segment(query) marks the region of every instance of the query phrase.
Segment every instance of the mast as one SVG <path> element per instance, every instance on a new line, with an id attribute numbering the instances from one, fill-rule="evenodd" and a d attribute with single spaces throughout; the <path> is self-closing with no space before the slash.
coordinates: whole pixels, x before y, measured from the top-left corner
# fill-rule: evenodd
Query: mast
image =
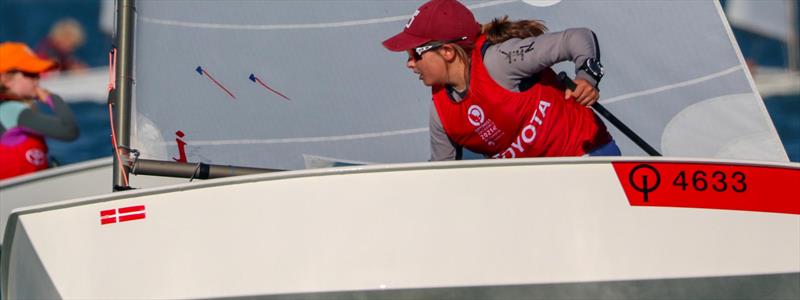
<path id="1" fill-rule="evenodd" d="M 787 44 L 787 52 L 788 59 L 787 63 L 789 71 L 798 71 L 800 68 L 800 47 L 798 37 L 798 22 L 797 17 L 798 5 L 796 1 L 787 1 L 786 14 L 787 12 L 787 27 L 788 27 L 786 40 Z"/>
<path id="2" fill-rule="evenodd" d="M 117 54 L 116 85 L 114 101 L 114 125 L 116 143 L 120 148 L 125 150 L 118 155 L 114 155 L 113 172 L 113 190 L 115 191 L 128 188 L 127 184 L 125 180 L 128 174 L 128 170 L 122 166 L 119 160 L 121 155 L 127 155 L 127 148 L 130 144 L 130 132 L 132 84 L 132 63 L 134 46 L 133 33 L 134 29 L 135 7 L 135 0 L 117 0 L 117 27 L 116 34 Z"/>

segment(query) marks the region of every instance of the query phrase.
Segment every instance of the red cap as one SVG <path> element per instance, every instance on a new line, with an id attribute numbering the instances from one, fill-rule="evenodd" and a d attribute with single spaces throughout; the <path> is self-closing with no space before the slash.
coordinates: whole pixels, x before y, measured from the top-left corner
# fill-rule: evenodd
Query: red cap
<path id="1" fill-rule="evenodd" d="M 29 47 L 22 43 L 12 42 L 4 42 L 0 44 L 0 73 L 3 73 L 14 70 L 32 73 L 39 73 L 51 70 L 57 66 L 55 62 L 50 60 L 38 58 Z"/>
<path id="2" fill-rule="evenodd" d="M 463 44 L 473 44 L 480 33 L 481 27 L 467 7 L 455 0 L 431 0 L 418 8 L 406 25 L 403 31 L 383 42 L 383 46 L 392 51 L 405 51 L 432 41 L 444 41 L 456 39 L 462 37 L 468 37 L 465 41 L 459 42 Z"/>

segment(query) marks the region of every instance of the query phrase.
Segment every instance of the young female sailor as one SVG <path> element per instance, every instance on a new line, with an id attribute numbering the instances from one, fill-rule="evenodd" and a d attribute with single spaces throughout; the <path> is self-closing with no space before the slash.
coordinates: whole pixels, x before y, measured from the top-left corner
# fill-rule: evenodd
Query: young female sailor
<path id="1" fill-rule="evenodd" d="M 65 140 L 72 140 L 78 137 L 78 128 L 73 113 L 62 99 L 39 86 L 39 77 L 41 73 L 54 69 L 58 65 L 52 61 L 38 58 L 25 44 L 13 42 L 2 42 L 0 46 L 0 180 L 33 172 L 47 168 L 47 155 L 48 151 L 44 138 L 49 137 Z M 48 105 L 53 109 L 54 115 L 47 114 L 37 111 L 33 105 L 34 101 L 40 101 Z"/>
<path id="2" fill-rule="evenodd" d="M 546 27 L 541 22 L 528 20 L 513 22 L 504 17 L 481 27 L 467 7 L 454 0 L 432 0 L 421 6 L 413 15 L 402 32 L 383 42 L 384 47 L 392 51 L 406 51 L 408 55 L 407 67 L 419 76 L 424 85 L 432 87 L 433 103 L 430 115 L 431 160 L 445 160 L 460 159 L 462 147 L 492 158 L 600 155 L 621 155 L 619 150 L 603 123 L 587 106 L 597 101 L 599 95 L 596 87 L 603 74 L 596 36 L 589 29 L 569 29 L 562 32 L 546 33 Z M 568 59 L 576 64 L 576 89 L 564 91 L 549 66 Z"/>

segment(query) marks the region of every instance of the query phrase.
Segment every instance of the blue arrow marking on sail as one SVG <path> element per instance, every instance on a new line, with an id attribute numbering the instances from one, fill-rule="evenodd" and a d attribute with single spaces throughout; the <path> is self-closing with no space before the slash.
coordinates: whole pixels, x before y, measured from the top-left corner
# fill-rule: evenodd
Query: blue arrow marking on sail
<path id="1" fill-rule="evenodd" d="M 201 66 L 199 66 L 194 70 L 197 72 L 201 75 L 204 75 L 216 85 L 227 93 L 231 98 L 236 99 L 235 95 L 231 92 L 215 79 L 207 72 L 203 70 Z"/>
<path id="2" fill-rule="evenodd" d="M 249 77 L 249 79 L 255 83 L 259 84 L 270 91 L 283 98 L 287 100 L 291 100 L 290 99 L 281 93 L 273 89 L 264 83 L 261 79 L 257 77 L 252 73 L 251 73 Z"/>

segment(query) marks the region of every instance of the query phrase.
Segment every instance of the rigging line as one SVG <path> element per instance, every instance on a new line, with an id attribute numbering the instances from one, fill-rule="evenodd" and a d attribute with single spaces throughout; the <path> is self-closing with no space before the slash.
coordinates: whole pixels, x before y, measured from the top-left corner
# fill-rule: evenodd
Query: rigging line
<path id="1" fill-rule="evenodd" d="M 122 158 L 120 153 L 121 151 L 116 141 L 117 139 L 115 132 L 114 126 L 113 109 L 113 103 L 108 103 L 109 111 L 109 117 L 111 128 L 111 136 L 112 144 L 116 157 L 117 162 L 123 176 L 125 187 L 129 187 L 128 172 L 126 171 L 122 162 Z"/>
<path id="2" fill-rule="evenodd" d="M 416 128 L 401 130 L 349 135 L 313 137 L 297 138 L 263 139 L 224 140 L 198 141 L 187 141 L 193 146 L 243 145 L 258 144 L 278 144 L 297 143 L 324 142 L 350 140 L 376 138 L 400 135 L 415 134 L 429 131 L 427 127 L 423 128 Z M 171 145 L 175 142 L 169 141 L 171 142 L 162 142 L 161 145 Z"/>
<path id="3" fill-rule="evenodd" d="M 320 23 L 294 24 L 255 25 L 222 24 L 216 23 L 205 23 L 170 20 L 146 17 L 139 15 L 139 20 L 144 22 L 163 25 L 174 26 L 197 28 L 239 30 L 273 30 L 298 29 L 332 28 L 364 25 L 386 23 L 400 21 L 406 21 L 411 18 L 411 15 L 406 15 L 389 17 L 358 20 L 336 22 Z M 466 6 L 472 10 L 492 6 L 505 4 L 519 1 L 517 0 L 497 0 Z"/>
<path id="4" fill-rule="evenodd" d="M 715 73 L 693 79 L 673 84 L 663 86 L 656 88 L 622 95 L 598 101 L 603 104 L 608 104 L 632 98 L 653 94 L 664 91 L 696 84 L 724 76 L 739 70 L 743 67 L 738 65 L 728 69 Z"/>

